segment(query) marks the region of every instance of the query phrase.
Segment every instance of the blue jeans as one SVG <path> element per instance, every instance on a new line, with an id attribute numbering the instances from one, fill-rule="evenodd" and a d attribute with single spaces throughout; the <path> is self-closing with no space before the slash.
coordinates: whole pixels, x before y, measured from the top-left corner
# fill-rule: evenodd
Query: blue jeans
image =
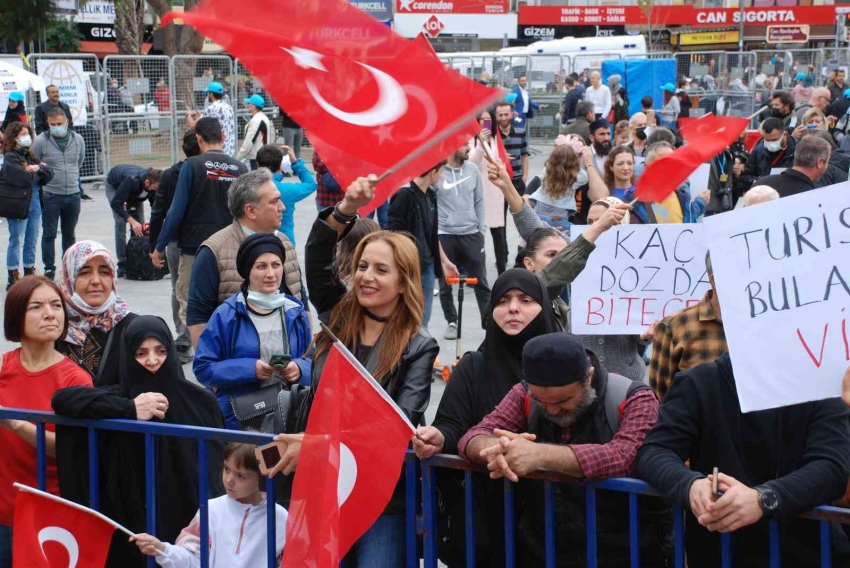
<path id="1" fill-rule="evenodd" d="M 404 566 L 406 553 L 405 544 L 405 521 L 403 515 L 382 515 L 354 545 L 346 556 L 342 564 L 346 568 L 375 568 L 398 567 Z"/>
<path id="2" fill-rule="evenodd" d="M 12 568 L 12 526 L 0 525 L 0 568 Z"/>
<path id="3" fill-rule="evenodd" d="M 34 267 L 36 259 L 36 251 L 41 225 L 42 212 L 39 195 L 39 188 L 34 186 L 27 219 L 7 219 L 10 234 L 6 260 L 8 270 L 19 269 L 21 258 L 21 241 L 23 238 L 23 267 L 28 268 Z"/>
<path id="4" fill-rule="evenodd" d="M 387 201 L 382 205 L 378 207 L 378 208 L 368 215 L 368 218 L 374 219 L 377 211 L 377 221 L 382 229 L 387 226 L 388 222 L 388 214 L 389 202 Z"/>
<path id="5" fill-rule="evenodd" d="M 61 220 L 62 248 L 63 253 L 75 243 L 75 229 L 79 218 L 81 199 L 81 192 L 68 195 L 61 195 L 44 192 L 44 207 L 42 213 L 43 234 L 42 239 L 42 258 L 46 272 L 54 273 L 56 269 L 55 260 L 55 241 Z"/>
<path id="6" fill-rule="evenodd" d="M 436 281 L 434 263 L 432 263 L 426 267 L 422 268 L 421 280 L 424 299 L 424 306 L 423 321 L 422 325 L 427 328 L 431 317 L 433 301 L 433 292 L 435 287 Z"/>

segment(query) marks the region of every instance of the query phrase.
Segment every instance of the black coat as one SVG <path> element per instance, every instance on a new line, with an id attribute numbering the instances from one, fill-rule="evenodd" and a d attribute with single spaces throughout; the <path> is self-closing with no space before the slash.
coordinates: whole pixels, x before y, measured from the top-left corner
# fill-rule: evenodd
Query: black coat
<path id="1" fill-rule="evenodd" d="M 767 176 L 756 181 L 754 185 L 765 185 L 771 187 L 777 191 L 781 197 L 786 197 L 814 189 L 816 188 L 815 183 L 807 176 L 803 173 L 790 168 L 777 175 Z"/>
<path id="2" fill-rule="evenodd" d="M 759 178 L 769 176 L 773 168 L 792 168 L 794 159 L 794 152 L 796 144 L 793 138 L 789 134 L 787 137 L 787 148 L 777 153 L 771 153 L 764 149 L 764 140 L 758 141 L 751 152 L 748 160 L 745 165 L 744 170 L 738 184 L 738 189 L 742 194 L 749 190 Z"/>
<path id="3" fill-rule="evenodd" d="M 837 499 L 844 494 L 850 469 L 850 429 L 847 409 L 839 399 L 832 399 L 743 414 L 740 409 L 731 362 L 727 353 L 713 362 L 701 365 L 677 375 L 660 408 L 658 420 L 639 450 L 634 465 L 635 476 L 645 480 L 669 500 L 674 501 L 686 511 L 690 511 L 690 484 L 710 473 L 714 467 L 750 487 L 764 485 L 778 494 L 779 506 L 773 518 L 779 522 L 781 555 L 784 566 L 811 566 L 819 556 L 819 526 L 817 522 L 795 518 L 799 514 Z M 760 567 L 768 566 L 768 523 L 762 520 L 732 533 L 733 566 Z M 685 523 L 688 560 L 690 568 L 716 567 L 720 565 L 720 535 L 708 532 L 689 513 Z M 690 469 L 683 463 L 690 459 Z"/>
<path id="4" fill-rule="evenodd" d="M 818 188 L 848 181 L 848 171 L 850 171 L 850 155 L 833 149 L 830 159 L 827 170 L 824 175 L 814 186 Z"/>
<path id="5" fill-rule="evenodd" d="M 423 327 L 411 338 L 398 363 L 385 377 L 376 377 L 389 395 L 414 425 L 420 424 L 430 401 L 431 381 L 434 365 L 439 349 L 439 344 Z M 338 232 L 325 222 L 333 210 L 327 209 L 320 213 L 311 230 L 306 246 L 305 269 L 308 289 L 320 320 L 327 325 L 332 308 L 349 292 L 340 279 L 334 261 Z M 403 470 L 391 500 L 384 514 L 399 514 L 405 511 L 405 479 Z M 311 402 L 318 387 L 328 352 L 326 351 L 314 360 L 312 371 Z M 380 347 L 380 340 L 372 350 L 368 359 L 361 362 L 369 372 L 374 372 Z M 350 224 L 343 236 L 344 237 L 354 224 Z M 305 424 L 306 415 L 298 421 Z M 353 353 L 355 346 L 347 346 Z"/>
<path id="6" fill-rule="evenodd" d="M 47 122 L 47 114 L 54 108 L 61 108 L 64 112 L 68 120 L 68 125 L 69 131 L 73 126 L 73 121 L 72 114 L 68 105 L 60 101 L 57 106 L 52 105 L 48 100 L 36 107 L 34 113 L 35 130 L 37 135 L 49 130 L 49 126 Z"/>
<path id="7" fill-rule="evenodd" d="M 163 423 L 224 429 L 224 422 L 215 397 L 211 392 L 188 381 L 184 377 L 168 327 L 161 319 L 151 316 L 138 316 L 121 336 L 121 382 L 103 388 L 73 387 L 59 390 L 53 395 L 52 404 L 57 414 L 83 419 L 137 418 L 133 399 L 144 392 L 159 392 L 170 401 Z M 143 435 L 121 432 L 101 431 L 98 435 L 100 511 L 133 532 L 146 532 L 145 467 L 145 443 Z M 182 529 L 188 525 L 198 509 L 198 462 L 197 441 L 189 438 L 160 437 L 155 440 L 156 490 L 156 536 L 164 541 L 174 542 Z M 77 503 L 90 505 L 88 466 L 87 429 L 61 426 L 57 428 L 57 466 L 61 496 Z M 144 567 L 144 558 L 123 532 L 115 531 L 106 568 Z M 147 373 L 133 358 L 136 348 L 147 337 L 157 337 L 170 349 L 166 360 L 156 374 Z M 220 470 L 223 457 L 221 444 L 209 443 L 208 475 L 210 500 L 222 494 Z M 152 319 L 157 328 L 150 332 Z"/>
<path id="8" fill-rule="evenodd" d="M 561 120 L 561 124 L 567 124 L 568 121 L 576 119 L 576 114 L 575 112 L 577 104 L 582 100 L 582 94 L 577 88 L 573 88 L 564 96 L 562 115 Z"/>
<path id="9" fill-rule="evenodd" d="M 442 278 L 442 266 L 440 260 L 438 232 L 437 199 L 434 190 L 430 188 L 426 191 L 426 198 L 433 207 L 433 214 L 422 207 L 421 201 L 414 192 L 422 192 L 412 181 L 410 185 L 397 191 L 391 199 L 389 205 L 387 230 L 408 232 L 413 236 L 420 251 L 420 257 L 425 256 L 422 254 L 429 251 L 433 260 L 435 276 L 438 280 Z M 426 215 L 432 215 L 430 234 L 425 234 L 425 225 L 424 220 Z"/>
<path id="10" fill-rule="evenodd" d="M 173 200 L 178 178 L 184 161 L 180 161 L 163 171 L 157 191 L 156 191 L 153 205 L 151 209 L 150 224 L 150 239 L 151 251 L 155 250 L 156 244 L 164 222 L 167 213 Z"/>

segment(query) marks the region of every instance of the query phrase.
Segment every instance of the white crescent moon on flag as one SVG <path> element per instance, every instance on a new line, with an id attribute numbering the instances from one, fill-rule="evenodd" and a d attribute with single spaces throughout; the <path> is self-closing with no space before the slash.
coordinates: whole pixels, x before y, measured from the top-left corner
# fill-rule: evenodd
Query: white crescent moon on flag
<path id="1" fill-rule="evenodd" d="M 356 126 L 373 127 L 393 123 L 403 116 L 408 107 L 405 91 L 393 77 L 382 71 L 365 64 L 353 61 L 358 65 L 369 71 L 377 83 L 379 90 L 379 97 L 377 102 L 373 107 L 366 111 L 355 113 L 345 112 L 332 105 L 323 97 L 314 83 L 309 78 L 306 82 L 307 89 L 320 107 L 328 113 L 342 121 Z"/>
<path id="2" fill-rule="evenodd" d="M 338 505 L 341 507 L 348 498 L 352 492 L 356 483 L 357 475 L 357 462 L 351 450 L 344 444 L 340 442 L 340 466 L 338 476 Z"/>
<path id="3" fill-rule="evenodd" d="M 433 132 L 437 123 L 437 118 L 435 108 L 436 106 L 429 92 L 421 87 L 414 85 L 407 85 L 403 88 L 406 94 L 418 100 L 423 104 L 425 111 L 426 122 L 421 132 L 414 136 L 408 137 L 412 141 L 417 141 L 427 139 Z"/>
<path id="4" fill-rule="evenodd" d="M 68 551 L 69 557 L 69 563 L 68 568 L 76 568 L 79 558 L 79 547 L 74 535 L 64 528 L 53 526 L 42 529 L 38 534 L 38 542 L 44 554 L 44 542 L 53 541 L 59 543 Z"/>

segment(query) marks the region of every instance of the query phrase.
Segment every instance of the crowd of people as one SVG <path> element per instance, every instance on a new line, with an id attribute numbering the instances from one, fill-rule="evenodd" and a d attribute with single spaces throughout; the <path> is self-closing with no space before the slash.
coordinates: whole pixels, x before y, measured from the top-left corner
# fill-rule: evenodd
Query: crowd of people
<path id="1" fill-rule="evenodd" d="M 575 335 L 571 333 L 569 285 L 583 271 L 600 235 L 621 224 L 687 223 L 846 180 L 848 165 L 831 112 L 835 91 L 850 101 L 838 75 L 828 89 L 770 92 L 770 116 L 759 123 L 760 141 L 748 152 L 743 140 L 711 160 L 708 188 L 684 184 L 658 203 L 633 202 L 636 181 L 647 167 L 684 145 L 676 130 L 684 111 L 677 88 L 663 84 L 664 105 L 642 100 L 644 111 L 629 115 L 628 95 L 617 75 L 606 81 L 594 70 L 584 86 L 579 77 L 564 77 L 563 133 L 554 141 L 542 172 L 530 172 L 528 127 L 537 106 L 522 79 L 508 98 L 479 114 L 479 135 L 395 192 L 376 221 L 358 218 L 357 210 L 373 204 L 377 177 L 360 177 L 343 191 L 315 152 L 311 173 L 293 146 L 278 146 L 260 96 L 244 99 L 252 114 L 238 149 L 232 110 L 218 82 L 208 83 L 206 111 L 191 111 L 182 146 L 186 158 L 163 171 L 119 164 L 107 176 L 106 192 L 113 214 L 117 259 L 103 243 L 76 239 L 74 229 L 79 213 L 81 144 L 61 103 L 44 112 L 45 132 L 36 135 L 25 120 L 6 120 L 1 185 L 25 191 L 25 217 L 10 224 L 9 278 L 4 321 L 6 339 L 21 345 L 3 356 L 0 378 L 1 406 L 47 410 L 77 418 L 117 418 L 274 433 L 286 449 L 269 475 L 279 481 L 276 552 L 282 553 L 292 473 L 296 476 L 306 423 L 332 340 L 311 327 L 310 309 L 341 340 L 418 429 L 411 447 L 420 458 L 452 453 L 490 471 L 475 484 L 473 510 L 466 510 L 461 476 L 440 471 L 440 556 L 448 566 L 465 565 L 464 515 L 475 515 L 478 566 L 504 565 L 502 477 L 517 483 L 516 532 L 522 566 L 544 566 L 544 494 L 540 483 L 522 477 L 543 468 L 586 481 L 633 475 L 650 483 L 661 497 L 640 496 L 640 556 L 643 567 L 673 565 L 673 501 L 686 511 L 688 566 L 718 566 L 721 533 L 731 532 L 735 565 L 767 565 L 769 520 L 778 521 L 783 559 L 789 565 L 808 565 L 821 551 L 819 525 L 797 515 L 844 497 L 850 472 L 850 412 L 837 398 L 744 415 L 739 407 L 710 257 L 704 258 L 711 288 L 698 303 L 649 326 L 641 335 Z M 146 534 L 145 445 L 141 435 L 112 432 L 99 437 L 100 510 L 136 534 L 132 539 L 116 532 L 106 566 L 141 566 L 148 555 L 164 566 L 198 566 L 199 548 L 197 441 L 171 438 L 156 443 L 156 534 Z M 265 553 L 266 499 L 252 445 L 209 446 L 211 565 L 256 567 Z M 458 315 L 447 278 L 462 274 L 478 280 L 473 287 L 485 341 L 457 362 L 431 425 L 424 422 L 439 345 L 428 328 L 436 293 L 447 323 L 443 338 L 457 338 Z M 162 318 L 136 315 L 117 289 L 128 268 L 126 226 L 142 237 L 145 200 L 152 206 L 148 242 L 152 266 L 171 269 L 174 335 Z M 36 485 L 36 426 L 25 421 L 3 420 L 0 433 L 6 452 L 0 463 L 0 568 L 11 566 L 15 482 Z M 90 506 L 87 432 L 73 427 L 47 428 L 48 490 Z M 405 479 L 402 475 L 380 519 L 354 544 L 345 561 L 361 568 L 405 565 Z M 581 485 L 557 484 L 553 493 L 558 567 L 586 566 L 586 500 Z M 599 565 L 620 567 L 630 562 L 629 496 L 605 492 L 596 498 Z M 318 209 L 301 260 L 295 249 L 293 209 L 315 191 Z M 850 543 L 837 524 L 832 535 L 833 561 L 848 562 Z M 507 211 L 523 241 L 515 258 L 506 243 Z M 490 232 L 498 278 L 489 284 L 485 244 Z M 35 268 L 39 215 L 43 216 L 43 276 Z M 57 267 L 54 241 L 61 218 L 63 253 Z M 201 387 L 186 380 L 182 365 L 190 363 Z M 5 189 L 0 204 L 11 208 Z M 18 272 L 23 247 L 24 277 Z"/>

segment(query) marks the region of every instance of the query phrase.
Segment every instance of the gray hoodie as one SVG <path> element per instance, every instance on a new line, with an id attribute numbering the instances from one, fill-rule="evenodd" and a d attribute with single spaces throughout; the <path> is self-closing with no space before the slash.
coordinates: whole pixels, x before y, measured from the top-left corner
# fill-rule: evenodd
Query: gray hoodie
<path id="1" fill-rule="evenodd" d="M 442 178 L 436 185 L 438 208 L 438 234 L 467 235 L 479 232 L 483 234 L 486 230 L 483 188 L 478 168 L 467 161 L 460 168 L 444 167 Z"/>
<path id="2" fill-rule="evenodd" d="M 72 195 L 80 192 L 80 175 L 85 157 L 85 144 L 83 138 L 77 133 L 70 131 L 68 140 L 64 153 L 54 139 L 50 136 L 49 132 L 45 132 L 35 138 L 32 148 L 33 153 L 38 160 L 45 163 L 53 169 L 54 177 L 43 189 L 46 193 L 61 195 Z"/>

